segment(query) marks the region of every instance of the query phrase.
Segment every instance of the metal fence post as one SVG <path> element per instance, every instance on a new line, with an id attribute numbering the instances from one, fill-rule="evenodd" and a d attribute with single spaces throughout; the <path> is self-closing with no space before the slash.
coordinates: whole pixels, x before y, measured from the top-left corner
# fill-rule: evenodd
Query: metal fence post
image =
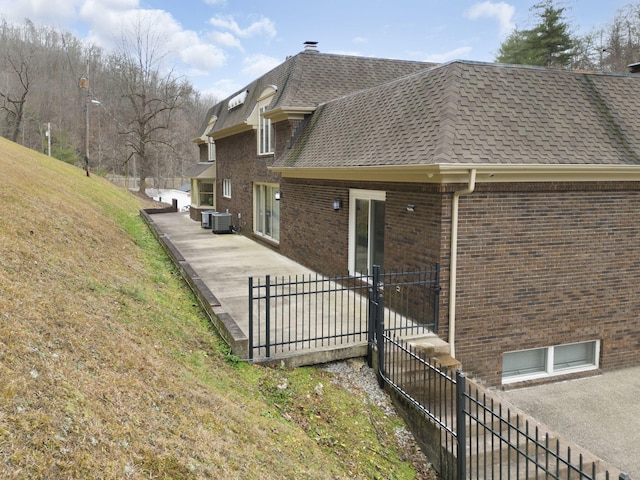
<path id="1" fill-rule="evenodd" d="M 266 333 L 265 331 L 266 347 L 266 358 L 270 358 L 270 326 L 271 322 L 270 307 L 270 275 L 266 275 L 265 286 L 265 308 L 266 310 L 265 315 Z"/>
<path id="2" fill-rule="evenodd" d="M 373 292 L 375 312 L 375 331 L 378 354 L 378 381 L 381 388 L 384 388 L 384 376 L 385 372 L 384 367 L 384 317 L 383 296 L 380 291 L 380 266 L 376 265 L 373 268 L 372 290 Z"/>
<path id="3" fill-rule="evenodd" d="M 435 267 L 435 280 L 433 288 L 434 290 L 434 309 L 433 307 L 434 319 L 433 323 L 434 325 L 434 333 L 436 333 L 437 335 L 438 329 L 439 305 L 439 296 L 441 288 L 439 283 L 440 275 L 440 264 L 436 262 Z"/>
<path id="4" fill-rule="evenodd" d="M 465 415 L 465 404 L 466 376 L 461 370 L 456 370 L 456 435 L 458 448 L 457 457 L 457 478 L 460 480 L 466 479 L 466 449 L 467 445 Z"/>
<path id="5" fill-rule="evenodd" d="M 253 277 L 249 277 L 249 338 L 249 342 L 248 346 L 249 350 L 248 354 L 249 356 L 249 360 L 253 360 L 253 342 L 254 344 L 253 337 L 254 324 L 253 307 Z"/>
<path id="6" fill-rule="evenodd" d="M 367 340 L 368 344 L 367 349 L 367 363 L 369 368 L 373 368 L 373 348 L 375 340 L 376 318 L 376 306 L 374 289 L 373 287 L 369 289 L 368 306 L 368 317 Z"/>

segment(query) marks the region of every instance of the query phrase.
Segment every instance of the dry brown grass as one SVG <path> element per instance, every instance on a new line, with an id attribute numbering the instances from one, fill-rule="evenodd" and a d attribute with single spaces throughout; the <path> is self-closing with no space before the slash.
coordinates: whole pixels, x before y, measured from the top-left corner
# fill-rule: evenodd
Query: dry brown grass
<path id="1" fill-rule="evenodd" d="M 412 478 L 416 474 L 392 440 L 399 419 L 387 417 L 361 397 L 341 390 L 316 369 L 270 369 L 229 362 L 224 347 L 197 307 L 192 297 L 137 215 L 144 201 L 96 176 L 86 177 L 83 171 L 0 139 L 0 438 L 0 478 L 222 478 L 226 479 L 327 478 Z M 313 388 L 321 382 L 325 383 L 321 396 Z"/>

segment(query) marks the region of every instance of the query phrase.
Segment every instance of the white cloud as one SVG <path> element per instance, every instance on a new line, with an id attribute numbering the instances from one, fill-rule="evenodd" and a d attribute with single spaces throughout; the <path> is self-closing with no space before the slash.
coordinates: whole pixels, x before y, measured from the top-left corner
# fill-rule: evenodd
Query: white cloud
<path id="1" fill-rule="evenodd" d="M 484 1 L 486 2 L 473 4 L 465 13 L 466 17 L 472 20 L 484 17 L 489 18 L 495 18 L 499 22 L 501 36 L 506 36 L 513 31 L 516 25 L 513 20 L 515 13 L 515 7 L 505 2 L 494 3 L 490 1 Z"/>
<path id="2" fill-rule="evenodd" d="M 203 75 L 211 73 L 213 70 L 222 66 L 226 63 L 227 57 L 225 53 L 216 46 L 202 42 L 194 32 L 183 32 L 173 36 L 169 45 L 171 49 L 183 64 L 189 68 L 191 74 L 196 75 Z"/>
<path id="3" fill-rule="evenodd" d="M 243 67 L 242 72 L 249 75 L 253 78 L 257 78 L 280 64 L 283 61 L 266 55 L 257 54 L 255 55 L 250 55 L 243 60 Z"/>
<path id="4" fill-rule="evenodd" d="M 210 5 L 225 5 L 227 4 L 227 0 L 204 0 L 204 3 Z"/>
<path id="5" fill-rule="evenodd" d="M 242 46 L 239 39 L 232 34 L 228 32 L 223 32 L 215 31 L 209 34 L 209 38 L 216 44 L 226 47 L 238 48 L 238 49 L 242 50 Z"/>
<path id="6" fill-rule="evenodd" d="M 221 101 L 244 86 L 232 80 L 228 79 L 217 80 L 213 85 L 200 90 L 202 95 L 215 97 L 219 101 Z"/>
<path id="7" fill-rule="evenodd" d="M 150 38 L 155 39 L 157 49 L 154 53 L 158 59 L 163 56 L 166 64 L 161 67 L 168 69 L 175 68 L 176 74 L 187 74 L 195 76 L 203 76 L 211 73 L 225 64 L 227 60 L 226 54 L 219 47 L 203 38 L 196 32 L 186 29 L 167 11 L 136 8 L 129 7 L 138 0 L 87 0 L 80 11 L 81 18 L 90 25 L 90 40 L 107 49 L 113 49 L 119 47 L 123 35 L 128 33 L 135 35 L 135 28 L 138 23 L 149 29 Z"/>
<path id="8" fill-rule="evenodd" d="M 42 23 L 52 25 L 66 23 L 66 20 L 74 17 L 81 0 L 34 0 L 28 1 L 6 0 L 0 0 L 0 9 L 3 17 L 12 20 L 21 22 L 27 17 L 38 25 Z"/>
<path id="9" fill-rule="evenodd" d="M 271 38 L 275 37 L 277 32 L 276 31 L 275 25 L 269 18 L 263 18 L 258 21 L 253 23 L 246 28 L 242 29 L 232 17 L 222 17 L 213 17 L 208 21 L 214 27 L 229 31 L 238 37 L 245 38 L 252 37 L 257 35 L 264 34 Z"/>
<path id="10" fill-rule="evenodd" d="M 361 44 L 368 43 L 369 40 L 367 38 L 363 37 L 355 37 L 353 40 L 353 42 L 357 44 Z"/>
<path id="11" fill-rule="evenodd" d="M 470 47 L 463 47 L 447 52 L 439 54 L 435 54 L 427 55 L 424 61 L 438 63 L 442 63 L 453 60 L 458 59 L 465 58 L 471 52 L 472 48 Z"/>

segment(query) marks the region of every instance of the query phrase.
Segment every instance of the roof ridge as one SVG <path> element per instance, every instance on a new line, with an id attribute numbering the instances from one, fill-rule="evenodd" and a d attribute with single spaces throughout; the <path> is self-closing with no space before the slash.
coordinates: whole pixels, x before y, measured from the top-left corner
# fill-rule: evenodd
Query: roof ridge
<path id="1" fill-rule="evenodd" d="M 618 139 L 612 143 L 620 149 L 637 164 L 640 164 L 640 157 L 624 130 L 616 119 L 609 105 L 596 84 L 588 75 L 581 76 L 583 84 L 591 95 L 594 100 L 594 104 L 603 121 L 614 140 Z"/>
<path id="2" fill-rule="evenodd" d="M 440 126 L 438 135 L 438 139 L 440 146 L 435 156 L 434 160 L 437 164 L 440 156 L 447 161 L 450 161 L 454 148 L 454 141 L 456 137 L 456 129 L 460 116 L 459 111 L 461 76 L 462 67 L 458 64 L 461 62 L 453 62 L 443 66 L 444 75 L 447 77 L 444 82 L 446 86 L 444 95 L 442 95 L 443 102 L 443 106 L 440 117 Z"/>

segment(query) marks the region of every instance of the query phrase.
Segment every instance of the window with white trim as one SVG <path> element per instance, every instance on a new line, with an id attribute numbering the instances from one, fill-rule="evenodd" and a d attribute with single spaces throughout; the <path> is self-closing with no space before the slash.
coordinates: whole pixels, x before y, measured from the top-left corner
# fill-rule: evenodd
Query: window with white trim
<path id="1" fill-rule="evenodd" d="M 231 198 L 231 180 L 229 179 L 223 179 L 223 197 L 227 198 Z"/>
<path id="2" fill-rule="evenodd" d="M 275 139 L 275 131 L 270 118 L 265 117 L 270 105 L 273 101 L 278 89 L 276 85 L 267 85 L 258 95 L 256 105 L 249 118 L 250 122 L 257 130 L 257 151 L 259 155 L 266 155 L 274 153 Z"/>
<path id="3" fill-rule="evenodd" d="M 210 207 L 214 206 L 215 190 L 214 191 L 215 185 L 211 180 L 205 181 L 197 181 L 197 192 L 198 206 L 206 206 Z"/>
<path id="4" fill-rule="evenodd" d="M 267 109 L 267 105 L 259 108 L 259 123 L 258 130 L 259 154 L 269 154 L 273 153 L 273 127 L 270 119 L 263 117 Z"/>
<path id="5" fill-rule="evenodd" d="M 348 254 L 349 270 L 350 274 L 369 274 L 375 264 L 383 268 L 384 256 L 385 205 L 386 197 L 385 191 L 351 189 L 349 195 L 349 249 Z"/>
<path id="6" fill-rule="evenodd" d="M 593 370 L 599 368 L 599 355 L 600 343 L 598 339 L 593 341 L 583 342 L 509 352 L 504 352 L 503 357 L 502 380 L 503 384 L 535 379 L 564 374 Z"/>
<path id="7" fill-rule="evenodd" d="M 208 145 L 208 161 L 213 163 L 216 159 L 216 153 L 215 142 L 211 141 Z"/>

